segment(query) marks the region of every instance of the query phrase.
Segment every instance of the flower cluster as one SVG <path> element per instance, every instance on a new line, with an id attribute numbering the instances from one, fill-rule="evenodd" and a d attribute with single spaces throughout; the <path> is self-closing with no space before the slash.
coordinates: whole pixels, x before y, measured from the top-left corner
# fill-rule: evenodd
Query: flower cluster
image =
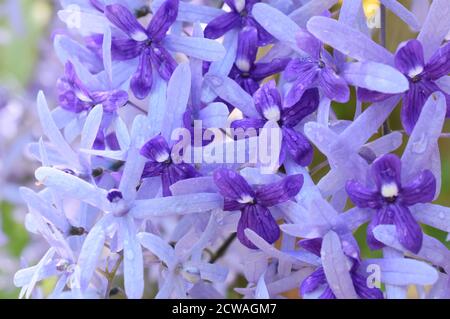
<path id="1" fill-rule="evenodd" d="M 58 15 L 69 29 L 54 36 L 54 50 L 65 70 L 54 87 L 58 97 L 55 106 L 50 109 L 43 91 L 37 95 L 37 110 L 44 136 L 27 148 L 41 166 L 35 171 L 36 187 L 19 189 L 28 209 L 26 228 L 45 239 L 48 249 L 36 265 L 18 270 L 13 281 L 24 297 L 38 296 L 39 283 L 51 277 L 57 278 L 49 298 L 108 298 L 118 295 L 128 298 L 223 298 L 232 290 L 247 298 L 276 298 L 288 295 L 305 298 L 406 298 L 409 287 L 414 286 L 422 298 L 450 298 L 450 253 L 443 242 L 422 232 L 422 223 L 446 232 L 450 231 L 450 209 L 433 203 L 441 191 L 441 165 L 438 141 L 442 138 L 445 119 L 450 113 L 450 44 L 444 41 L 450 29 L 448 0 L 433 0 L 423 21 L 397 1 L 381 0 L 383 10 L 390 10 L 419 35 L 401 44 L 394 54 L 372 39 L 373 30 L 367 26 L 362 1 L 344 1 L 336 12 L 336 0 L 268 0 L 182 1 L 176 0 L 64 1 Z M 396 108 L 400 107 L 403 130 L 391 131 L 388 124 Z M 351 107 L 356 104 L 353 120 L 339 118 L 337 109 Z M 379 251 L 378 258 L 368 258 L 363 248 Z M 356 238 L 355 232 L 367 224 L 367 232 Z"/>

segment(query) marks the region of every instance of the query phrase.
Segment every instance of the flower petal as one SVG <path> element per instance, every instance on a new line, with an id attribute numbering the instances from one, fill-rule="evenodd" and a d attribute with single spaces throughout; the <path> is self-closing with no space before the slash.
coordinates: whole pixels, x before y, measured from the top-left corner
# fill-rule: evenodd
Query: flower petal
<path id="1" fill-rule="evenodd" d="M 390 94 L 401 93 L 409 89 L 409 82 L 402 74 L 392 67 L 384 64 L 373 62 L 358 62 L 356 63 L 345 63 L 340 73 L 340 74 L 347 82 L 347 83 L 358 87 L 359 88 L 365 88 L 371 90 Z"/>
<path id="2" fill-rule="evenodd" d="M 447 75 L 450 73 L 450 44 L 446 43 L 435 52 L 428 62 L 425 67 L 425 76 L 430 79 L 435 80 Z"/>
<path id="3" fill-rule="evenodd" d="M 219 61 L 225 56 L 226 52 L 222 44 L 216 41 L 211 40 L 202 38 L 195 37 L 179 36 L 171 34 L 165 37 L 165 38 L 162 42 L 167 49 L 176 52 L 180 52 L 185 54 L 188 56 L 206 61 Z"/>
<path id="4" fill-rule="evenodd" d="M 411 78 L 419 74 L 423 71 L 425 65 L 423 53 L 423 48 L 421 43 L 417 40 L 414 39 L 400 44 L 395 55 L 395 66 L 403 73 L 407 75 Z"/>
<path id="5" fill-rule="evenodd" d="M 356 299 L 357 297 L 356 293 L 350 273 L 348 257 L 345 256 L 342 250 L 340 239 L 336 233 L 330 230 L 323 238 L 321 254 L 324 272 L 328 283 L 332 291 L 337 298 L 344 299 Z"/>
<path id="6" fill-rule="evenodd" d="M 105 7 L 105 15 L 111 23 L 131 37 L 134 41 L 144 41 L 148 38 L 144 28 L 141 26 L 135 17 L 125 6 L 118 4 L 113 4 Z"/>
<path id="7" fill-rule="evenodd" d="M 346 190 L 352 202 L 357 206 L 361 208 L 365 208 L 369 207 L 375 209 L 379 209 L 382 205 L 382 199 L 377 191 L 371 190 L 366 187 L 357 181 L 351 180 L 346 182 Z"/>
<path id="8" fill-rule="evenodd" d="M 428 170 L 424 170 L 417 178 L 407 185 L 402 188 L 402 201 L 405 205 L 410 206 L 414 205 L 418 203 L 427 203 L 433 201 L 436 193 L 436 180 L 432 172 Z"/>
<path id="9" fill-rule="evenodd" d="M 250 200 L 254 198 L 255 194 L 253 190 L 247 182 L 243 177 L 232 170 L 226 169 L 218 169 L 213 173 L 214 180 L 220 192 L 225 198 L 237 201 Z"/>
<path id="10" fill-rule="evenodd" d="M 253 27 L 246 26 L 239 32 L 238 41 L 238 45 L 236 58 L 235 65 L 240 71 L 245 72 L 249 72 L 254 63 L 256 59 L 257 49 L 257 29 Z"/>
<path id="11" fill-rule="evenodd" d="M 349 100 L 350 94 L 350 90 L 347 83 L 344 78 L 340 77 L 332 68 L 326 67 L 319 72 L 318 81 L 320 87 L 324 93 L 330 100 L 334 100 L 340 103 L 345 103 Z"/>
<path id="12" fill-rule="evenodd" d="M 390 210 L 392 210 L 392 213 L 397 232 L 397 235 L 401 244 L 407 249 L 412 252 L 416 254 L 418 253 L 422 245 L 422 239 L 423 235 L 422 230 L 417 221 L 416 221 L 407 207 L 402 205 L 390 205 Z"/>
<path id="13" fill-rule="evenodd" d="M 211 39 L 216 39 L 222 36 L 229 31 L 240 26 L 241 20 L 240 15 L 234 12 L 230 12 L 221 15 L 215 18 L 208 23 L 204 31 L 205 37 Z"/>
<path id="14" fill-rule="evenodd" d="M 303 184 L 303 175 L 299 174 L 285 177 L 279 182 L 269 184 L 256 187 L 255 192 L 258 203 L 264 206 L 269 207 L 282 203 L 291 199 L 297 195 L 301 188 Z"/>
<path id="15" fill-rule="evenodd" d="M 359 31 L 353 28 L 330 18 L 317 16 L 310 19 L 307 24 L 307 29 L 317 38 L 323 42 L 328 44 L 337 50 L 351 57 L 361 61 L 370 61 L 393 65 L 394 60 L 392 54 L 386 49 L 372 41 L 369 37 Z"/>
<path id="16" fill-rule="evenodd" d="M 401 169 L 402 165 L 401 161 L 399 157 L 393 154 L 386 154 L 374 161 L 371 168 L 371 171 L 375 180 L 376 184 L 379 190 L 385 185 L 393 183 L 398 187 L 402 186 L 401 185 Z"/>
<path id="17" fill-rule="evenodd" d="M 144 277 L 143 270 L 144 272 L 142 249 L 136 237 L 136 227 L 131 216 L 127 216 L 122 222 L 124 227 L 125 227 L 123 243 L 124 265 L 124 285 L 126 294 L 129 299 L 141 299 L 144 289 Z"/>
<path id="18" fill-rule="evenodd" d="M 314 153 L 313 147 L 309 141 L 302 133 L 298 132 L 291 128 L 285 127 L 282 128 L 283 138 L 283 144 L 287 151 L 292 157 L 295 162 L 299 165 L 304 166 L 308 166 L 312 161 Z"/>
<path id="19" fill-rule="evenodd" d="M 153 16 L 148 26 L 147 31 L 151 37 L 153 41 L 160 41 L 166 34 L 170 27 L 175 21 L 177 17 L 178 13 L 179 0 L 166 0 L 157 10 Z"/>
<path id="20" fill-rule="evenodd" d="M 148 51 L 144 51 L 139 58 L 139 64 L 137 69 L 135 73 L 131 78 L 130 87 L 133 93 L 137 98 L 142 100 L 147 97 L 151 90 L 153 81 L 152 74 L 152 67 L 150 55 Z"/>
<path id="21" fill-rule="evenodd" d="M 278 225 L 268 209 L 260 205 L 247 205 L 243 210 L 240 217 L 237 230 L 237 236 L 240 242 L 247 247 L 251 249 L 257 249 L 257 247 L 249 240 L 245 234 L 245 229 L 251 229 L 258 235 L 270 244 L 274 243 L 280 236 L 280 230 Z"/>

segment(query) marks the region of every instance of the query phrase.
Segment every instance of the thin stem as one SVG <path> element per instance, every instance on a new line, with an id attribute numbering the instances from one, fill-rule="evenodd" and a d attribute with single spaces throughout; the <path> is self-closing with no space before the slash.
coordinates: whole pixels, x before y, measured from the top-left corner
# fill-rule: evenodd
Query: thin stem
<path id="1" fill-rule="evenodd" d="M 381 46 L 386 47 L 386 9 L 384 5 L 380 3 L 380 34 L 379 39 Z M 383 124 L 381 135 L 386 135 L 390 133 L 391 131 L 389 123 L 389 122 L 388 118 Z"/>
<path id="2" fill-rule="evenodd" d="M 146 111 L 134 103 L 129 100 L 128 102 L 127 100 L 127 105 L 129 105 L 136 109 L 145 114 L 147 114 L 147 111 Z"/>
<path id="3" fill-rule="evenodd" d="M 311 169 L 310 171 L 310 175 L 312 176 L 316 174 L 322 169 L 329 165 L 329 164 L 328 160 L 326 160 L 320 163 L 316 166 Z"/>
<path id="4" fill-rule="evenodd" d="M 110 272 L 107 268 L 105 272 L 102 272 L 105 276 L 107 278 L 108 282 L 107 288 L 105 294 L 105 298 L 108 299 L 109 297 L 110 292 L 112 288 L 113 283 L 116 273 L 118 270 L 123 260 L 123 253 L 120 253 L 120 255 L 113 268 Z"/>
<path id="5" fill-rule="evenodd" d="M 229 247 L 235 239 L 237 235 L 237 233 L 234 233 L 230 235 L 219 248 L 213 256 L 211 257 L 210 262 L 210 263 L 214 263 L 224 255 Z"/>

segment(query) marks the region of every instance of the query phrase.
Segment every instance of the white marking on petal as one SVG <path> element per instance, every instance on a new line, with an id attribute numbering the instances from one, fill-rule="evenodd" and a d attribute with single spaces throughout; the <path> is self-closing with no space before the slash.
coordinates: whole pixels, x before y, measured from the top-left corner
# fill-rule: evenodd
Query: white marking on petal
<path id="1" fill-rule="evenodd" d="M 237 11 L 240 12 L 245 8 L 246 0 L 236 0 L 234 1 L 235 5 Z"/>
<path id="2" fill-rule="evenodd" d="M 247 72 L 249 71 L 251 66 L 249 61 L 247 59 L 239 58 L 241 59 L 237 59 L 235 63 L 238 69 L 242 71 L 243 72 Z"/>
<path id="3" fill-rule="evenodd" d="M 242 204 L 252 203 L 253 202 L 253 198 L 249 195 L 245 195 L 241 198 L 236 201 Z"/>
<path id="4" fill-rule="evenodd" d="M 382 196 L 386 198 L 398 197 L 399 190 L 398 187 L 396 183 L 392 182 L 392 183 L 382 185 L 381 192 Z"/>
<path id="5" fill-rule="evenodd" d="M 138 32 L 133 33 L 131 36 L 132 39 L 136 41 L 144 41 L 148 39 L 148 37 L 145 33 L 141 31 L 136 31 Z"/>
<path id="6" fill-rule="evenodd" d="M 423 67 L 419 65 L 417 66 L 416 66 L 408 72 L 408 76 L 411 78 L 413 78 L 418 75 L 422 73 L 423 71 Z"/>
<path id="7" fill-rule="evenodd" d="M 170 155 L 166 152 L 161 152 L 163 153 L 159 153 L 156 157 L 156 161 L 159 163 L 162 163 L 168 160 Z"/>
<path id="8" fill-rule="evenodd" d="M 275 105 L 273 105 L 263 111 L 263 114 L 266 119 L 270 121 L 274 121 L 276 122 L 280 120 L 280 112 L 279 108 Z"/>

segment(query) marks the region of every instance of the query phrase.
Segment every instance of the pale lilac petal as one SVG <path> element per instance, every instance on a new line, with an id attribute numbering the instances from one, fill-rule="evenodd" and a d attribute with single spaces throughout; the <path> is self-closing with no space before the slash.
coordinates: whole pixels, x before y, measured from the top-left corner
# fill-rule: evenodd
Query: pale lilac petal
<path id="1" fill-rule="evenodd" d="M 440 229 L 446 232 L 450 232 L 450 208 L 444 206 L 433 204 L 417 204 L 409 208 L 411 212 L 416 220 L 421 223 Z"/>
<path id="2" fill-rule="evenodd" d="M 340 74 L 348 83 L 357 87 L 360 87 L 379 92 L 388 93 L 390 94 L 401 93 L 409 89 L 409 83 L 405 76 L 393 67 L 384 64 L 373 62 L 360 62 L 358 63 L 346 63 L 343 68 Z"/>
<path id="3" fill-rule="evenodd" d="M 55 168 L 45 167 L 41 167 L 36 170 L 35 175 L 36 179 L 41 183 L 50 188 L 54 188 L 58 192 L 72 198 L 74 198 L 92 205 L 100 209 L 107 210 L 110 208 L 110 204 L 107 199 L 107 192 L 71 174 Z"/>
<path id="4" fill-rule="evenodd" d="M 264 279 L 264 275 L 265 274 L 261 275 L 257 283 L 257 285 L 255 291 L 255 298 L 260 299 L 269 299 L 270 297 L 266 284 Z"/>
<path id="5" fill-rule="evenodd" d="M 210 74 L 205 75 L 205 80 L 214 92 L 221 98 L 240 110 L 247 116 L 251 118 L 261 118 L 254 105 L 253 98 L 246 92 L 234 81 L 231 78 Z"/>
<path id="6" fill-rule="evenodd" d="M 204 212 L 223 207 L 223 198 L 220 194 L 204 193 L 199 193 L 197 194 L 193 194 L 142 200 L 136 200 L 134 205 L 129 213 L 136 218 L 143 219 L 152 217 L 176 215 L 182 215 L 186 214 Z M 185 205 L 189 202 L 188 206 Z"/>
<path id="7" fill-rule="evenodd" d="M 357 297 L 349 271 L 350 271 L 350 265 L 347 257 L 343 253 L 340 240 L 338 236 L 334 231 L 329 231 L 323 238 L 321 253 L 323 268 L 329 285 L 336 297 L 340 299 L 356 299 Z"/>
<path id="8" fill-rule="evenodd" d="M 162 42 L 166 48 L 172 51 L 184 53 L 188 56 L 206 61 L 216 61 L 222 59 L 225 55 L 225 50 L 222 44 L 216 41 L 202 38 L 191 37 L 171 35 L 167 35 Z"/>
<path id="9" fill-rule="evenodd" d="M 222 128 L 226 127 L 227 120 L 229 115 L 229 111 L 227 107 L 224 103 L 219 102 L 215 102 L 209 104 L 205 107 L 199 111 L 199 119 L 201 119 L 204 127 L 209 128 Z"/>
<path id="10" fill-rule="evenodd" d="M 82 289 L 85 290 L 88 286 L 93 276 L 105 242 L 106 238 L 106 228 L 113 222 L 115 217 L 111 214 L 107 214 L 95 224 L 95 225 L 89 232 L 85 239 L 78 258 L 78 265 L 80 268 L 80 284 Z"/>
<path id="11" fill-rule="evenodd" d="M 312 0 L 305 3 L 297 9 L 288 15 L 296 24 L 303 28 L 305 28 L 308 21 L 311 17 L 315 16 L 320 15 L 324 12 L 329 9 L 335 4 L 336 4 L 337 0 Z"/>
<path id="12" fill-rule="evenodd" d="M 423 108 L 419 119 L 414 128 L 402 157 L 402 161 L 404 169 L 402 172 L 402 179 L 404 183 L 410 183 L 423 169 L 428 169 L 432 172 L 436 179 L 437 184 L 436 191 L 437 196 L 440 192 L 441 180 L 440 161 L 436 161 L 434 154 L 439 154 L 439 149 L 437 143 L 442 130 L 447 110 L 446 101 L 445 97 L 441 92 L 436 92 L 429 97 Z"/>
<path id="13" fill-rule="evenodd" d="M 190 94 L 191 86 L 191 73 L 188 63 L 182 63 L 174 71 L 169 81 L 167 89 L 167 95 L 165 115 L 162 125 L 162 136 L 164 136 L 167 141 L 171 141 L 173 132 L 177 129 L 183 127 L 183 115 L 186 109 Z"/>
<path id="14" fill-rule="evenodd" d="M 81 135 L 80 148 L 84 148 L 88 149 L 92 147 L 97 136 L 103 116 L 103 109 L 102 105 L 97 105 L 90 111 L 86 119 Z"/>
<path id="15" fill-rule="evenodd" d="M 38 114 L 43 131 L 50 141 L 56 146 L 59 153 L 65 159 L 70 163 L 75 165 L 75 167 L 78 167 L 78 157 L 77 155 L 70 146 L 65 140 L 55 123 L 50 112 L 44 93 L 41 90 L 38 94 L 37 101 Z"/>
<path id="16" fill-rule="evenodd" d="M 292 49 L 296 51 L 301 51 L 297 46 L 296 35 L 300 30 L 299 26 L 288 17 L 284 14 L 278 10 L 266 4 L 262 3 L 258 3 L 253 6 L 252 13 L 257 22 L 267 31 L 273 36 L 290 47 Z M 272 22 L 277 21 L 277 24 Z"/>
<path id="17" fill-rule="evenodd" d="M 123 243 L 124 265 L 124 285 L 126 294 L 129 299 L 141 299 L 144 290 L 143 257 L 141 248 L 136 236 L 136 227 L 133 220 L 129 215 L 122 222 L 124 227 L 125 227 Z"/>
<path id="18" fill-rule="evenodd" d="M 409 284 L 427 285 L 434 284 L 438 278 L 438 273 L 433 267 L 423 262 L 410 259 L 398 258 L 388 258 L 384 259 L 368 259 L 364 261 L 363 265 L 375 265 L 380 267 L 381 275 L 381 279 L 384 283 L 392 285 L 411 285 Z"/>
<path id="19" fill-rule="evenodd" d="M 424 52 L 425 60 L 426 62 L 435 52 L 440 46 L 445 37 L 448 33 L 450 29 L 450 19 L 447 18 L 450 14 L 450 8 L 447 0 L 434 0 L 431 5 L 426 19 L 417 38 L 422 44 L 424 48 Z"/>
<path id="20" fill-rule="evenodd" d="M 399 1 L 395 0 L 381 0 L 381 3 L 388 9 L 410 26 L 414 31 L 419 31 L 421 26 L 420 23 L 414 14 L 401 4 Z"/>
<path id="21" fill-rule="evenodd" d="M 310 19 L 307 24 L 308 31 L 310 32 L 320 40 L 347 55 L 361 61 L 370 61 L 393 65 L 393 55 L 387 50 L 374 42 L 366 35 L 350 27 L 331 18 L 317 16 Z"/>
<path id="22" fill-rule="evenodd" d="M 177 260 L 174 250 L 172 247 L 159 237 L 153 234 L 149 233 L 138 233 L 137 237 L 142 245 L 143 246 L 148 249 L 169 267 L 169 269 L 172 269 L 176 266 Z"/>

